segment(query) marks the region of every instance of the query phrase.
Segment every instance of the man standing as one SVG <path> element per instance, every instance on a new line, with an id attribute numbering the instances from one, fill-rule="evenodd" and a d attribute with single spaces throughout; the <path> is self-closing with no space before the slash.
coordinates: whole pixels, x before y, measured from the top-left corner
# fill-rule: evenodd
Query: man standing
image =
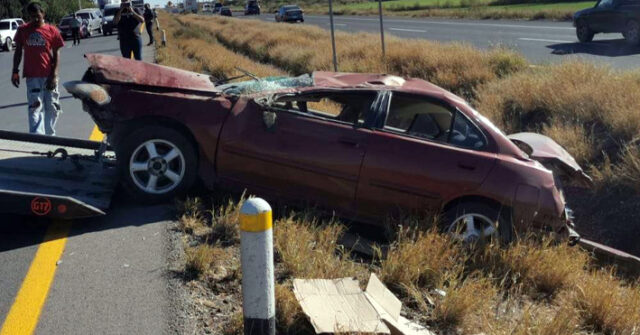
<path id="1" fill-rule="evenodd" d="M 81 22 L 79 18 L 77 16 L 74 12 L 73 16 L 70 21 L 70 25 L 72 33 L 73 41 L 73 45 L 79 45 L 80 43 L 80 34 Z"/>
<path id="2" fill-rule="evenodd" d="M 30 20 L 27 24 L 20 26 L 15 36 L 16 48 L 13 60 L 12 84 L 18 88 L 20 84 L 19 67 L 24 49 L 23 77 L 26 78 L 29 121 L 29 132 L 33 133 L 55 135 L 55 126 L 58 115 L 62 113 L 59 101 L 58 81 L 59 53 L 60 48 L 64 46 L 64 42 L 57 28 L 44 22 L 44 11 L 39 3 L 33 2 L 27 6 L 27 14 Z"/>
<path id="3" fill-rule="evenodd" d="M 145 20 L 138 9 L 132 8 L 130 0 L 123 0 L 121 3 L 121 7 L 115 15 L 113 22 L 117 26 L 120 43 L 120 49 L 123 57 L 130 58 L 132 52 L 135 59 L 140 61 L 142 58 L 142 39 L 140 35 L 140 31 L 139 24 Z"/>
<path id="4" fill-rule="evenodd" d="M 146 2 L 145 7 L 144 16 L 146 29 L 148 33 L 150 40 L 148 44 L 146 45 L 150 46 L 154 43 L 153 28 L 153 24 L 156 17 L 154 11 L 149 7 L 151 6 L 147 3 Z"/>

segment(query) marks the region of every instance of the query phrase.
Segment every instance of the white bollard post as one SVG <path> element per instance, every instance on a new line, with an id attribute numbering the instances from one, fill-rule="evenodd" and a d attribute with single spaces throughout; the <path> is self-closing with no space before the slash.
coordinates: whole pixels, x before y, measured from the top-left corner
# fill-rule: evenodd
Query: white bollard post
<path id="1" fill-rule="evenodd" d="M 162 32 L 162 46 L 166 46 L 167 41 L 166 38 L 166 30 L 163 29 Z"/>
<path id="2" fill-rule="evenodd" d="M 266 201 L 260 198 L 250 198 L 241 206 L 240 214 L 241 247 L 242 284 L 244 323 L 244 335 L 275 335 L 275 300 L 273 250 L 272 209 Z"/>

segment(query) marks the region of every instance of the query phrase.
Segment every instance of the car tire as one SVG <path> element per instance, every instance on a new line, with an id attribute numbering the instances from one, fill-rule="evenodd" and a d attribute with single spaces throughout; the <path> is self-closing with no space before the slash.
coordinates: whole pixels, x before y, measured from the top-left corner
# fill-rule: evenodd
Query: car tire
<path id="1" fill-rule="evenodd" d="M 626 23 L 626 29 L 623 35 L 626 41 L 631 45 L 635 46 L 640 45 L 640 23 L 634 20 L 632 20 Z"/>
<path id="2" fill-rule="evenodd" d="M 13 47 L 13 42 L 11 38 L 9 37 L 7 37 L 5 41 L 5 50 L 9 52 L 12 51 Z"/>
<path id="3" fill-rule="evenodd" d="M 300 22 L 303 23 L 304 23 L 304 19 L 301 19 Z"/>
<path id="4" fill-rule="evenodd" d="M 587 24 L 584 20 L 581 20 L 576 23 L 576 35 L 579 41 L 583 43 L 590 42 L 592 41 L 595 33 L 589 28 Z"/>
<path id="5" fill-rule="evenodd" d="M 474 243 L 478 241 L 483 237 L 487 239 L 495 238 L 504 244 L 510 243 L 514 237 L 513 229 L 508 210 L 496 207 L 483 202 L 462 202 L 453 206 L 444 213 L 442 223 L 442 228 L 444 232 L 451 234 L 457 239 L 465 243 Z"/>
<path id="6" fill-rule="evenodd" d="M 197 177 L 197 156 L 195 147 L 187 137 L 180 132 L 171 128 L 162 126 L 146 126 L 136 130 L 116 143 L 116 160 L 121 179 L 121 183 L 124 189 L 131 198 L 144 203 L 159 203 L 184 194 L 192 187 Z"/>
<path id="7" fill-rule="evenodd" d="M 109 35 L 107 31 L 103 29 L 102 28 L 102 32 L 103 36 L 105 36 Z"/>

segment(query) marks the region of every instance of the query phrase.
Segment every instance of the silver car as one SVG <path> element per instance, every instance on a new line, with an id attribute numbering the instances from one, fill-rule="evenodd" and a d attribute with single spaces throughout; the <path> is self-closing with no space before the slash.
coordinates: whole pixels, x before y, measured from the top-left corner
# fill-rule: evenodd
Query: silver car
<path id="1" fill-rule="evenodd" d="M 101 10 L 97 8 L 90 8 L 86 9 L 83 9 L 76 12 L 76 14 L 81 21 L 86 21 L 87 38 L 88 37 L 92 36 L 94 32 L 102 33 L 102 26 L 103 16 Z"/>

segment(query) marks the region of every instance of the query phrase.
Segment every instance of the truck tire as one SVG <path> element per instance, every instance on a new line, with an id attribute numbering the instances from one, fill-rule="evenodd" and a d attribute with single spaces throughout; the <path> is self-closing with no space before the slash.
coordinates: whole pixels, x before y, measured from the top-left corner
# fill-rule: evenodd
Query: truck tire
<path id="1" fill-rule="evenodd" d="M 626 25 L 626 29 L 623 35 L 626 41 L 631 45 L 635 46 L 640 45 L 640 25 L 637 21 L 633 20 L 629 20 Z"/>
<path id="2" fill-rule="evenodd" d="M 9 37 L 7 37 L 5 41 L 5 50 L 9 52 L 12 51 L 13 47 L 13 42 L 11 38 Z"/>
<path id="3" fill-rule="evenodd" d="M 584 20 L 581 20 L 576 23 L 576 35 L 579 41 L 583 43 L 590 42 L 592 41 L 595 33 L 589 28 L 587 24 Z"/>
<path id="4" fill-rule="evenodd" d="M 513 239 L 513 227 L 507 210 L 501 210 L 483 202 L 461 202 L 452 207 L 444 213 L 442 227 L 443 231 L 452 235 L 456 239 L 469 244 L 477 242 L 483 237 L 486 239 L 497 238 L 501 243 L 506 244 L 510 243 Z"/>
<path id="5" fill-rule="evenodd" d="M 120 140 L 116 145 L 116 161 L 120 173 L 122 185 L 125 190 L 134 200 L 146 203 L 159 203 L 184 194 L 192 187 L 197 177 L 198 161 L 195 147 L 189 139 L 180 132 L 171 128 L 162 126 L 145 126 L 134 131 Z"/>

